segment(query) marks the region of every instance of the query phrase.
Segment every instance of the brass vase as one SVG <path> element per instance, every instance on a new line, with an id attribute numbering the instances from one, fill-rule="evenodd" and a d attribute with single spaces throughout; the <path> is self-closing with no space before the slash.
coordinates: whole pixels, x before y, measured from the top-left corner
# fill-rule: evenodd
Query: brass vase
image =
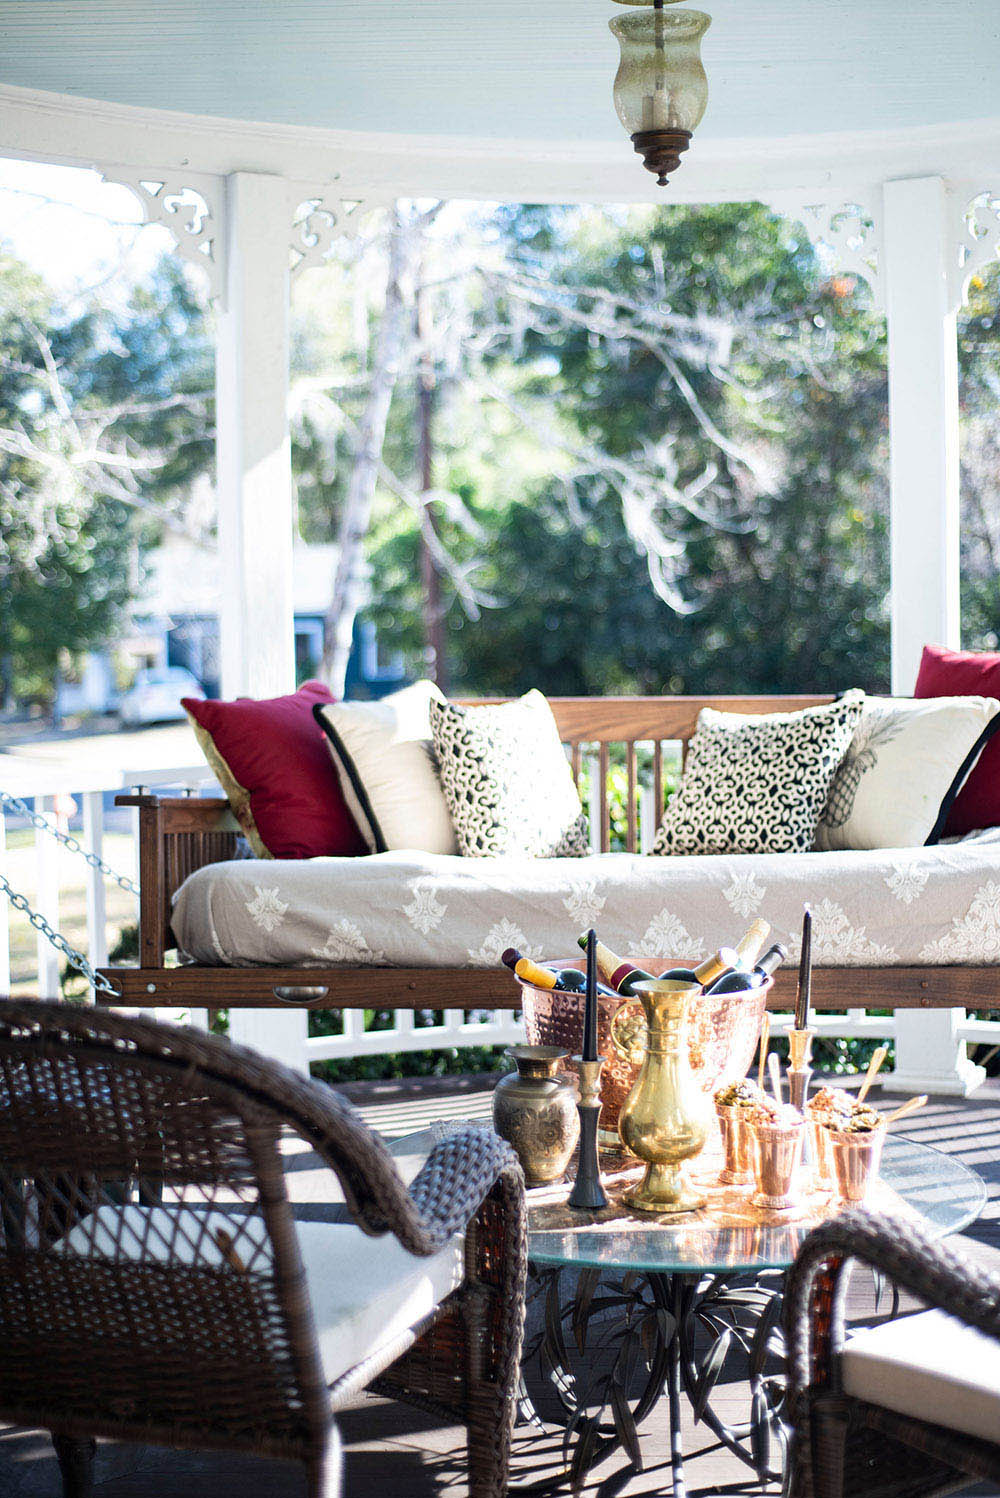
<path id="1" fill-rule="evenodd" d="M 647 1025 L 647 1044 L 640 1074 L 622 1109 L 619 1121 L 620 1137 L 627 1148 L 648 1164 L 641 1182 L 623 1195 L 626 1205 L 644 1212 L 671 1214 L 693 1210 L 704 1205 L 706 1199 L 692 1188 L 683 1172 L 683 1163 L 700 1153 L 710 1128 L 711 1104 L 692 1074 L 684 1030 L 688 1003 L 701 992 L 700 985 L 671 980 L 651 980 L 637 984 L 634 991 L 642 1003 Z"/>
<path id="2" fill-rule="evenodd" d="M 562 1179 L 579 1135 L 580 1126 L 574 1086 L 555 1074 L 568 1053 L 559 1047 L 515 1045 L 504 1051 L 516 1063 L 517 1071 L 500 1078 L 493 1095 L 493 1119 L 496 1132 L 511 1144 L 521 1163 L 528 1187 L 550 1184 Z"/>

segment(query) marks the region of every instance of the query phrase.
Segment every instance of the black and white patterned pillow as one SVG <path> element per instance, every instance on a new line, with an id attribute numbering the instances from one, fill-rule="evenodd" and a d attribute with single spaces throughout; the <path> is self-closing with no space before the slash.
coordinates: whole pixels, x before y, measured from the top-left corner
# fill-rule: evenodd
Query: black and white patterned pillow
<path id="1" fill-rule="evenodd" d="M 853 689 L 831 704 L 808 708 L 797 712 L 751 716 L 702 709 L 690 743 L 683 777 L 664 815 L 652 850 L 658 854 L 721 854 L 803 852 L 811 850 L 834 777 L 852 741 L 866 699 L 863 692 Z"/>
<path id="2" fill-rule="evenodd" d="M 526 856 L 539 858 L 584 856 L 588 851 L 586 820 L 549 704 L 539 691 L 531 691 L 515 703 L 465 708 L 449 702 L 431 702 L 430 719 L 442 786 L 462 855 L 472 857 Z"/>

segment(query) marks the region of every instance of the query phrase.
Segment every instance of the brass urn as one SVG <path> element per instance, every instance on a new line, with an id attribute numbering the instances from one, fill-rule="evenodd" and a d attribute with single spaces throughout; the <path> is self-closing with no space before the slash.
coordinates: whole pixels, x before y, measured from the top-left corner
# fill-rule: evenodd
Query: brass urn
<path id="1" fill-rule="evenodd" d="M 625 1204 L 641 1211 L 662 1214 L 682 1213 L 705 1205 L 705 1198 L 692 1188 L 684 1174 L 683 1163 L 697 1155 L 704 1146 L 709 1131 L 711 1102 L 692 1074 L 684 1030 L 685 1018 L 690 1001 L 701 993 L 700 985 L 673 980 L 650 980 L 636 984 L 634 992 L 641 1001 L 647 1025 L 647 1042 L 640 1074 L 620 1113 L 619 1130 L 623 1144 L 647 1165 L 640 1184 L 624 1193 Z"/>
<path id="2" fill-rule="evenodd" d="M 574 1085 L 555 1074 L 568 1054 L 564 1049 L 550 1046 L 516 1045 L 506 1049 L 505 1054 L 516 1063 L 517 1071 L 500 1078 L 493 1095 L 493 1119 L 496 1132 L 511 1144 L 520 1161 L 528 1187 L 552 1183 L 562 1179 L 578 1137 L 580 1125 Z"/>

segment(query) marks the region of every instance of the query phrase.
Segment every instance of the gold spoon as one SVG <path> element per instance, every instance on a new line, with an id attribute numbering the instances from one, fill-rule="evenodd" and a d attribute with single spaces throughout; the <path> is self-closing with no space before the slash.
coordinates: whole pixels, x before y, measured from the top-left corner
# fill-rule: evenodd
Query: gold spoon
<path id="1" fill-rule="evenodd" d="M 757 1085 L 760 1092 L 764 1091 L 764 1075 L 770 1035 L 770 1028 L 769 1015 L 765 1010 L 760 1035 Z"/>
<path id="2" fill-rule="evenodd" d="M 881 1045 L 876 1049 L 871 1058 L 864 1079 L 857 1096 L 857 1100 L 859 1104 L 863 1102 L 886 1058 L 888 1053 L 888 1045 Z"/>
<path id="3" fill-rule="evenodd" d="M 928 1095 L 919 1095 L 909 1099 L 883 1118 L 883 1122 L 886 1127 L 917 1111 L 928 1102 Z"/>

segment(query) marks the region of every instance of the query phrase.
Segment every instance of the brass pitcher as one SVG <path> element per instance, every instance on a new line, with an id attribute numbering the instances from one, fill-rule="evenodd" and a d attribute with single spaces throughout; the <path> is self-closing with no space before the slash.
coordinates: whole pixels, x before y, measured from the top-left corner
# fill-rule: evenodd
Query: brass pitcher
<path id="1" fill-rule="evenodd" d="M 622 1197 L 627 1206 L 650 1213 L 671 1214 L 689 1211 L 705 1205 L 705 1198 L 692 1188 L 682 1171 L 682 1163 L 698 1154 L 704 1146 L 710 1125 L 710 1100 L 694 1079 L 684 1038 L 684 1023 L 689 1001 L 702 992 L 699 985 L 673 980 L 650 980 L 636 984 L 634 992 L 643 1005 L 648 1035 L 641 1072 L 620 1113 L 619 1130 L 623 1144 L 648 1165 L 641 1182 Z"/>

